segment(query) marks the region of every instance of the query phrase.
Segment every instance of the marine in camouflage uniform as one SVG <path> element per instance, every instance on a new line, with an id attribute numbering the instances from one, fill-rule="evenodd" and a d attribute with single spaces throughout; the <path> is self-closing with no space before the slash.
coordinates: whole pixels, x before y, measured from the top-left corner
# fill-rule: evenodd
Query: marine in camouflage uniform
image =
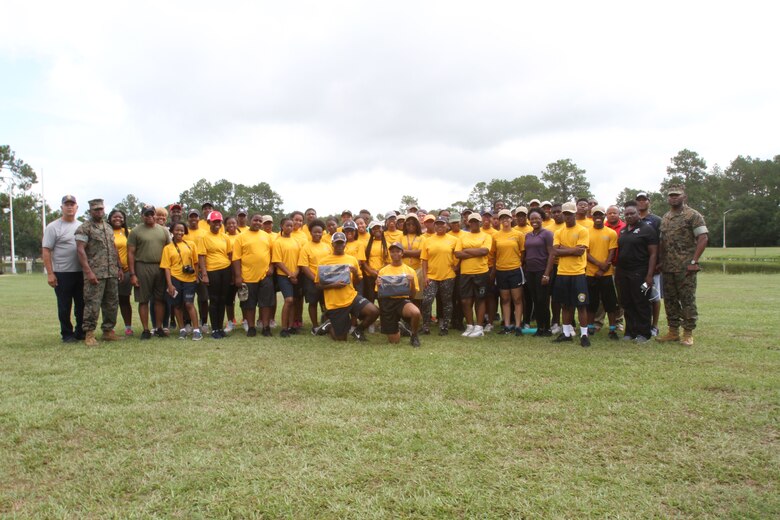
<path id="1" fill-rule="evenodd" d="M 85 342 L 89 347 L 97 344 L 94 334 L 97 324 L 98 316 L 102 309 L 102 322 L 103 340 L 117 340 L 113 330 L 116 324 L 118 308 L 118 281 L 122 271 L 114 241 L 113 230 L 109 223 L 103 221 L 104 209 L 103 199 L 90 200 L 90 219 L 79 227 L 74 234 L 79 252 L 79 258 L 84 271 L 84 299 L 85 303 L 83 329 L 86 334 Z"/>
<path id="2" fill-rule="evenodd" d="M 664 301 L 669 330 L 666 336 L 658 337 L 658 341 L 680 341 L 679 328 L 683 328 L 682 343 L 689 346 L 693 344 L 692 332 L 695 328 L 698 316 L 696 298 L 697 273 L 700 269 L 698 261 L 707 244 L 708 232 L 704 219 L 701 214 L 685 204 L 684 188 L 674 185 L 667 192 L 672 209 L 664 215 L 660 225 L 661 237 L 660 257 L 663 285 Z"/>

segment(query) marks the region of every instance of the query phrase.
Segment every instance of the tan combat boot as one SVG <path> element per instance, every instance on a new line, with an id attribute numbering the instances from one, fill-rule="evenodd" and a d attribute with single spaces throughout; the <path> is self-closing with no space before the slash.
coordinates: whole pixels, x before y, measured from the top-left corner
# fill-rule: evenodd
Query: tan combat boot
<path id="1" fill-rule="evenodd" d="M 86 334 L 85 341 L 85 345 L 88 347 L 97 347 L 99 344 L 95 336 L 95 332 L 93 331 L 87 331 Z"/>
<path id="2" fill-rule="evenodd" d="M 694 345 L 694 342 L 692 334 L 693 330 L 684 330 L 683 332 L 683 336 L 680 342 L 682 346 L 687 346 L 689 347 Z"/>
<path id="3" fill-rule="evenodd" d="M 121 338 L 115 334 L 114 330 L 113 329 L 108 331 L 104 331 L 102 335 L 102 340 L 105 341 L 119 341 L 123 338 Z"/>
<path id="4" fill-rule="evenodd" d="M 663 336 L 656 336 L 656 341 L 661 342 L 673 342 L 680 341 L 679 327 L 669 327 L 668 332 Z"/>

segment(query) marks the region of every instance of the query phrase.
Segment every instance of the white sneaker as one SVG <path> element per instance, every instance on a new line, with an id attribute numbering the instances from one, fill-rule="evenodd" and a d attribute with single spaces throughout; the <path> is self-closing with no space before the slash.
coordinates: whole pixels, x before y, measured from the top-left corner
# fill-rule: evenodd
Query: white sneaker
<path id="1" fill-rule="evenodd" d="M 235 326 L 233 322 L 234 321 L 228 320 L 227 325 L 224 330 L 225 330 L 226 333 L 229 333 L 233 331 L 235 327 Z"/>
<path id="2" fill-rule="evenodd" d="M 242 327 L 246 333 L 249 329 L 248 321 L 247 320 L 243 320 L 242 323 Z"/>
<path id="3" fill-rule="evenodd" d="M 368 333 L 372 333 L 372 334 L 376 332 L 375 325 L 371 324 L 368 329 Z"/>
<path id="4" fill-rule="evenodd" d="M 202 334 L 207 335 L 209 334 L 211 330 L 208 324 L 207 323 L 203 323 L 200 328 Z"/>
<path id="5" fill-rule="evenodd" d="M 484 332 L 487 333 L 491 332 L 493 330 L 493 326 L 492 323 L 489 323 L 484 326 Z"/>
<path id="6" fill-rule="evenodd" d="M 480 337 L 484 336 L 484 330 L 482 326 L 475 326 L 471 333 L 467 336 L 470 337 Z"/>
<path id="7" fill-rule="evenodd" d="M 461 336 L 466 337 L 470 336 L 474 329 L 474 325 L 468 324 L 470 325 L 466 325 L 466 327 L 464 331 L 461 335 Z"/>
<path id="8" fill-rule="evenodd" d="M 277 327 L 277 323 L 272 319 L 269 324 L 270 328 L 274 329 L 275 328 Z"/>
<path id="9" fill-rule="evenodd" d="M 186 330 L 187 335 L 189 335 L 192 333 L 193 329 L 191 324 L 186 324 L 184 328 L 185 332 Z"/>
<path id="10" fill-rule="evenodd" d="M 556 323 L 552 325 L 551 330 L 552 334 L 555 335 L 560 334 L 562 331 L 562 329 L 560 325 Z"/>

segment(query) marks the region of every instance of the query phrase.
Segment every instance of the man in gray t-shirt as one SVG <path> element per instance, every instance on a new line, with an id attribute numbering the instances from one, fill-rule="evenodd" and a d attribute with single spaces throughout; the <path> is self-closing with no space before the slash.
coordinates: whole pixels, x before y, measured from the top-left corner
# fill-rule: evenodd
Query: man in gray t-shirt
<path id="1" fill-rule="evenodd" d="M 83 325 L 83 311 L 84 307 L 83 290 L 83 273 L 79 260 L 74 236 L 81 223 L 75 218 L 78 210 L 78 205 L 75 196 L 67 195 L 62 198 L 61 205 L 62 217 L 50 223 L 45 229 L 42 242 L 42 256 L 48 279 L 48 284 L 54 288 L 57 299 L 58 313 L 61 329 L 62 341 L 67 343 L 80 341 L 84 339 Z M 76 325 L 75 332 L 71 319 L 71 312 L 75 313 Z"/>

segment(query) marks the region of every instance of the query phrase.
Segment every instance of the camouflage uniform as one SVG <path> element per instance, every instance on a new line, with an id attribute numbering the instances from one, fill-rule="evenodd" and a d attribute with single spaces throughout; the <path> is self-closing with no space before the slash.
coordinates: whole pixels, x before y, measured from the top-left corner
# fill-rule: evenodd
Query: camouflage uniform
<path id="1" fill-rule="evenodd" d="M 670 211 L 665 214 L 661 222 L 661 258 L 664 302 L 669 328 L 683 327 L 687 332 L 695 329 L 698 316 L 695 297 L 697 281 L 696 273 L 687 271 L 688 266 L 694 257 L 698 235 L 708 232 L 702 215 L 685 204 L 679 213 Z"/>
<path id="2" fill-rule="evenodd" d="M 85 243 L 85 251 L 90 268 L 98 279 L 98 283 L 93 285 L 88 281 L 86 275 L 84 282 L 84 313 L 83 330 L 87 332 L 96 330 L 98 315 L 102 308 L 103 321 L 101 327 L 104 332 L 113 330 L 116 324 L 118 308 L 118 282 L 119 266 L 118 255 L 114 242 L 113 229 L 106 221 L 96 222 L 90 219 L 79 227 L 75 233 L 75 240 Z M 97 201 L 90 201 L 91 206 Z"/>

